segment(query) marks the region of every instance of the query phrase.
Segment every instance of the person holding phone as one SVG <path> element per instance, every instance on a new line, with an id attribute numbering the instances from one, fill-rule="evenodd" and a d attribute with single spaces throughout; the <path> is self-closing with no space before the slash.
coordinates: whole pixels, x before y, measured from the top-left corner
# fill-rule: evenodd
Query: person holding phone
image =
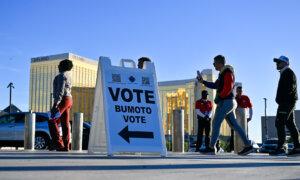
<path id="1" fill-rule="evenodd" d="M 234 101 L 234 97 L 233 92 L 235 80 L 234 70 L 232 66 L 226 64 L 225 56 L 219 55 L 215 57 L 214 56 L 214 60 L 213 64 L 215 68 L 219 73 L 218 79 L 214 82 L 210 82 L 203 80 L 202 76 L 197 73 L 197 78 L 199 82 L 204 84 L 206 87 L 217 90 L 216 96 L 214 101 L 217 105 L 213 121 L 212 128 L 212 132 L 211 139 L 209 147 L 205 153 L 211 154 L 215 154 L 216 151 L 215 148 L 216 143 L 219 137 L 221 124 L 225 118 L 228 123 L 239 135 L 243 141 L 244 145 L 244 149 L 237 153 L 240 155 L 246 155 L 254 151 L 253 147 L 247 137 L 245 131 L 241 128 L 237 122 L 234 112 L 236 106 L 236 102 Z"/>

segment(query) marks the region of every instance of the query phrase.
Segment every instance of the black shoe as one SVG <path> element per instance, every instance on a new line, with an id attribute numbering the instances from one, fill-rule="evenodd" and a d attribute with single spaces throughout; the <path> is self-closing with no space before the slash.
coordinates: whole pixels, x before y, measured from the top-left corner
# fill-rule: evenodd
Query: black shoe
<path id="1" fill-rule="evenodd" d="M 68 148 L 67 148 L 63 147 L 65 148 L 59 148 L 55 150 L 57 151 L 65 152 L 69 151 Z"/>
<path id="2" fill-rule="evenodd" d="M 287 155 L 300 155 L 300 147 L 296 147 L 298 148 L 293 148 L 290 152 L 289 151 Z"/>
<path id="3" fill-rule="evenodd" d="M 268 153 L 270 154 L 268 155 L 273 156 L 286 156 L 286 153 L 284 149 L 282 148 L 278 149 L 277 149 Z"/>
<path id="4" fill-rule="evenodd" d="M 202 152 L 201 150 L 201 153 L 209 155 L 215 155 L 216 153 L 214 148 L 209 147 L 205 148 Z"/>
<path id="5" fill-rule="evenodd" d="M 206 152 L 206 148 L 203 149 L 203 148 L 198 151 L 201 153 L 205 153 Z"/>
<path id="6" fill-rule="evenodd" d="M 54 145 L 50 145 L 48 149 L 50 151 L 54 151 L 58 148 Z"/>
<path id="7" fill-rule="evenodd" d="M 247 146 L 249 147 L 245 147 L 242 151 L 238 152 L 238 155 L 244 156 L 249 154 L 253 152 L 254 152 L 254 150 L 253 146 Z"/>

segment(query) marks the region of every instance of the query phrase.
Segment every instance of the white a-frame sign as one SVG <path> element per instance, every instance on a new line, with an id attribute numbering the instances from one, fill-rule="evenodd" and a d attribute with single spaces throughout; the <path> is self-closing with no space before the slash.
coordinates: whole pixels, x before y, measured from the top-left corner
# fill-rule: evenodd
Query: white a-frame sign
<path id="1" fill-rule="evenodd" d="M 91 153 L 107 153 L 107 155 L 112 155 L 116 153 L 127 152 L 145 152 L 158 153 L 162 156 L 166 156 L 166 149 L 159 104 L 159 99 L 156 75 L 154 64 L 150 62 L 146 62 L 143 69 L 137 69 L 133 60 L 121 60 L 121 66 L 112 66 L 109 58 L 105 57 L 100 57 L 99 59 L 97 80 L 96 84 L 93 115 L 88 152 Z M 125 63 L 129 63 L 133 67 L 125 67 Z"/>

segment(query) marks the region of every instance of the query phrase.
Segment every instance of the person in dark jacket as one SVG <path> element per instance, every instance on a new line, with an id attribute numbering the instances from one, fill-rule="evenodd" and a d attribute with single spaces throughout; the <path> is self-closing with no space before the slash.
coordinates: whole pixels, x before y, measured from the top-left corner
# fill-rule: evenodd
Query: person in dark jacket
<path id="1" fill-rule="evenodd" d="M 217 105 L 212 126 L 212 132 L 210 144 L 208 150 L 207 148 L 207 153 L 211 154 L 215 154 L 215 146 L 219 136 L 221 124 L 225 118 L 228 123 L 240 136 L 245 146 L 238 154 L 241 155 L 246 155 L 254 151 L 254 150 L 244 131 L 237 122 L 234 112 L 236 105 L 234 98 L 233 91 L 235 80 L 234 72 L 233 67 L 229 65 L 225 65 L 225 56 L 219 55 L 214 58 L 214 62 L 213 64 L 216 70 L 220 72 L 218 78 L 215 82 L 210 82 L 204 81 L 202 77 L 198 75 L 197 79 L 207 87 L 213 89 L 217 89 L 215 100 L 214 100 Z"/>
<path id="2" fill-rule="evenodd" d="M 294 148 L 287 154 L 291 155 L 296 154 L 300 154 L 299 133 L 297 127 L 295 123 L 295 117 L 294 113 L 296 101 L 298 100 L 297 87 L 297 79 L 295 74 L 289 66 L 289 59 L 285 56 L 280 56 L 279 58 L 275 58 L 272 60 L 276 63 L 277 69 L 280 73 L 280 77 L 278 85 L 277 93 L 276 98 L 276 102 L 278 105 L 277 113 L 275 123 L 277 129 L 278 139 L 278 145 L 276 150 L 270 153 L 270 155 L 285 155 L 286 153 L 283 147 L 286 137 L 285 125 L 289 130 L 294 143 Z"/>
<path id="3" fill-rule="evenodd" d="M 54 101 L 53 105 L 51 109 L 51 118 L 48 122 L 49 129 L 53 144 L 49 150 L 66 151 L 70 150 L 70 110 L 72 106 L 73 101 L 72 103 L 71 86 L 72 88 L 70 70 L 72 69 L 73 65 L 72 61 L 65 59 L 60 62 L 58 68 L 60 73 L 54 78 L 53 85 L 53 95 Z M 60 135 L 60 131 L 58 125 L 61 122 L 62 131 L 63 135 L 61 139 Z"/>

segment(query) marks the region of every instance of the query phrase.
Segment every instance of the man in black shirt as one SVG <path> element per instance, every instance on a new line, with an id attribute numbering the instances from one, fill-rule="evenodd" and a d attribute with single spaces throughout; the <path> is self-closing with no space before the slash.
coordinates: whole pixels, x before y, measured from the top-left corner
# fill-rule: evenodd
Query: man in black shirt
<path id="1" fill-rule="evenodd" d="M 286 137 L 285 125 L 289 130 L 294 143 L 294 149 L 287 154 L 289 155 L 300 154 L 299 133 L 295 123 L 295 117 L 294 113 L 296 101 L 298 100 L 297 89 L 297 81 L 295 73 L 289 68 L 289 59 L 283 55 L 278 58 L 274 58 L 274 62 L 276 63 L 277 69 L 280 73 L 280 77 L 277 91 L 276 100 L 278 107 L 276 118 L 275 125 L 277 129 L 278 139 L 278 146 L 276 150 L 270 153 L 270 155 L 285 155 L 286 153 L 283 147 Z"/>

